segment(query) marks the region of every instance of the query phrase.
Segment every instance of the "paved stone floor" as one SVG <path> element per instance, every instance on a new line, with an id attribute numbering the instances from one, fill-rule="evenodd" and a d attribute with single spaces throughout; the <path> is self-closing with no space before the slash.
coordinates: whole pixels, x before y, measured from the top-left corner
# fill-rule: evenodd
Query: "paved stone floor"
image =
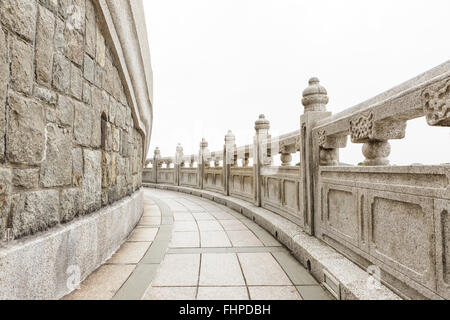
<path id="1" fill-rule="evenodd" d="M 209 300 L 214 299 L 253 299 L 257 300 L 270 299 L 331 299 L 328 294 L 276 239 L 252 221 L 240 214 L 226 207 L 205 199 L 181 193 L 151 189 L 145 189 L 144 202 L 144 214 L 137 227 L 116 254 L 84 281 L 78 289 L 63 299 L 189 299 Z"/>

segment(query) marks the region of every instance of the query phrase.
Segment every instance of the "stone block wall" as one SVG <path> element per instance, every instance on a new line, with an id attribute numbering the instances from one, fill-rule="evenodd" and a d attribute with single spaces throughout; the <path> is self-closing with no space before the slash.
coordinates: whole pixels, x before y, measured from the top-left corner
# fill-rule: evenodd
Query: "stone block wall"
<path id="1" fill-rule="evenodd" d="M 0 0 L 0 242 L 4 237 L 7 229 L 12 229 L 15 238 L 26 236 L 72 220 L 77 216 L 90 213 L 133 193 L 141 186 L 142 174 L 142 155 L 144 136 L 136 128 L 118 69 L 118 64 L 109 42 L 103 21 L 94 1 L 90 0 Z"/>

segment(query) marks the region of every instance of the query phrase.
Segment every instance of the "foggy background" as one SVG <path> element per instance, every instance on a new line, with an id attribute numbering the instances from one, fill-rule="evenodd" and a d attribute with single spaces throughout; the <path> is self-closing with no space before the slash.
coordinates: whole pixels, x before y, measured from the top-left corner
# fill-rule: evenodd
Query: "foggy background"
<path id="1" fill-rule="evenodd" d="M 202 136 L 208 141 L 210 151 L 222 150 L 225 135 L 229 129 L 235 134 L 237 146 L 251 143 L 254 135 L 254 122 L 262 112 L 271 123 L 270 133 L 273 137 L 299 129 L 300 116 L 303 112 L 301 95 L 310 77 L 317 76 L 328 91 L 329 98 L 328 111 L 336 113 L 370 98 L 450 59 L 450 43 L 448 35 L 450 28 L 450 0 L 379 0 L 375 1 L 343 0 L 145 0 L 144 5 L 147 23 L 154 76 L 154 119 L 150 150 L 148 156 L 152 158 L 154 147 L 159 146 L 162 156 L 174 156 L 177 143 L 182 143 L 185 155 L 197 153 Z M 424 117 L 408 122 L 405 140 L 391 140 L 392 151 L 389 158 L 392 164 L 409 164 L 413 163 L 434 164 L 450 162 L 450 128 L 429 127 Z M 348 147 L 340 151 L 340 162 L 355 164 L 364 160 L 360 144 L 352 144 L 349 138 Z M 292 162 L 299 160 L 297 154 Z"/>

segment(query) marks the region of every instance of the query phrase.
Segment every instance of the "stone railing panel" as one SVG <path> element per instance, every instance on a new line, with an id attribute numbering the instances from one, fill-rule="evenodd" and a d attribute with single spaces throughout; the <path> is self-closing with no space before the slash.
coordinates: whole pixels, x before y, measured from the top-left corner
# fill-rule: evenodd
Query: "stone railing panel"
<path id="1" fill-rule="evenodd" d="M 229 188 L 230 195 L 244 200 L 250 201 L 254 201 L 254 186 L 253 167 L 232 167 L 230 174 L 230 190 Z"/>
<path id="2" fill-rule="evenodd" d="M 303 206 L 303 189 L 301 188 L 302 182 L 300 168 L 298 167 L 291 167 L 284 166 L 280 167 L 264 167 L 261 173 L 262 177 L 262 207 L 275 212 L 291 220 L 303 228 L 305 225 L 305 220 Z"/>

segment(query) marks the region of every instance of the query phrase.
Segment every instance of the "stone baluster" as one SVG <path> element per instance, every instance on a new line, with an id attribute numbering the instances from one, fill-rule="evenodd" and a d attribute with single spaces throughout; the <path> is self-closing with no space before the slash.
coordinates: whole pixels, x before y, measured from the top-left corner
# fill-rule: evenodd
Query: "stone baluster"
<path id="1" fill-rule="evenodd" d="M 235 165 L 236 161 L 235 160 L 235 152 L 236 150 L 235 137 L 231 130 L 229 130 L 224 139 L 225 142 L 224 147 L 224 158 L 223 156 L 224 162 L 223 168 L 224 172 L 224 192 L 228 197 L 230 194 L 229 189 L 230 177 L 231 167 Z"/>
<path id="2" fill-rule="evenodd" d="M 294 144 L 286 144 L 283 142 L 281 142 L 279 147 L 280 153 L 281 166 L 291 166 L 292 158 L 292 153 L 295 153 L 296 151 L 296 145 Z"/>
<path id="3" fill-rule="evenodd" d="M 351 139 L 353 143 L 363 143 L 362 151 L 365 158 L 363 164 L 366 166 L 380 166 L 389 165 L 388 157 L 390 154 L 391 148 L 388 140 L 395 139 L 401 139 L 405 137 L 406 121 L 393 119 L 385 119 L 377 121 L 374 113 L 372 111 L 366 114 L 361 114 L 357 116 L 350 121 L 350 127 Z"/>
<path id="4" fill-rule="evenodd" d="M 256 133 L 254 139 L 254 189 L 255 193 L 254 198 L 254 204 L 261 207 L 261 169 L 267 162 L 268 155 L 267 150 L 267 142 L 269 135 L 270 122 L 266 119 L 264 115 L 260 115 L 258 119 L 255 122 L 255 129 Z"/>

